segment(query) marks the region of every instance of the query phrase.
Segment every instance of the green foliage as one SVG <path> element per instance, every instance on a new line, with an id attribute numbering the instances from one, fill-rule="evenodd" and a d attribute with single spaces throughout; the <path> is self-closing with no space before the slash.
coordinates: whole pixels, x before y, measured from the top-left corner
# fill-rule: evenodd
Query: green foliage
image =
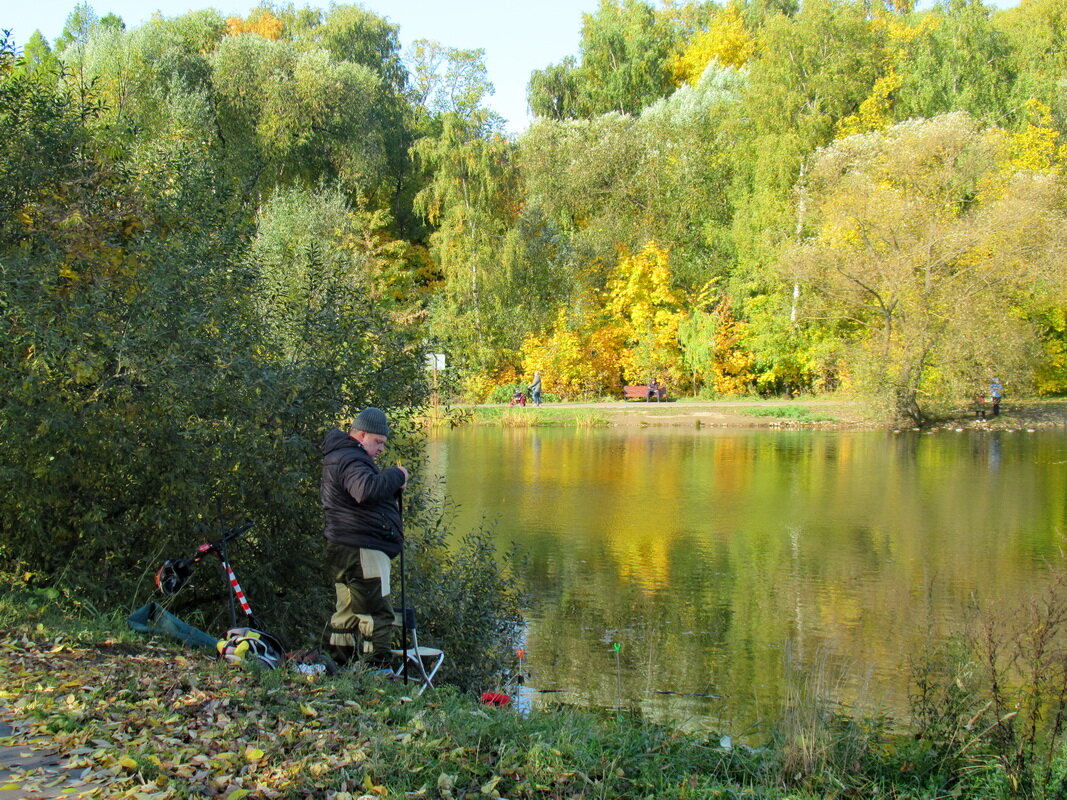
<path id="1" fill-rule="evenodd" d="M 117 18 L 98 19 L 87 4 L 75 7 L 57 51 L 62 60 L 61 91 L 81 108 L 94 149 L 123 166 L 161 224 L 185 229 L 217 212 L 236 223 L 228 248 L 253 236 L 261 207 L 277 210 L 277 192 L 340 193 L 356 243 L 327 235 L 297 260 L 305 277 L 311 255 L 322 270 L 340 252 L 390 305 L 393 317 L 426 320 L 426 337 L 448 353 L 455 387 L 490 386 L 520 366 L 522 342 L 547 335 L 562 308 L 573 330 L 595 330 L 600 296 L 620 255 L 654 239 L 671 251 L 671 287 L 693 305 L 694 316 L 680 327 L 688 380 L 710 386 L 716 373 L 697 294 L 712 281 L 729 302 L 736 322 L 736 352 L 749 360 L 735 386 L 767 393 L 869 385 L 841 365 L 866 362 L 850 350 L 865 320 L 797 318 L 814 291 L 790 278 L 782 247 L 811 229 L 812 210 L 823 202 L 807 179 L 818 151 L 846 132 L 881 130 L 902 119 L 962 110 L 1015 132 L 1013 166 L 1055 174 L 1063 163 L 1058 138 L 1067 115 L 1062 99 L 1062 0 L 1037 0 L 995 12 L 975 0 L 952 0 L 916 13 L 909 2 L 750 3 L 724 10 L 703 2 L 657 7 L 641 0 L 605 0 L 582 20 L 580 54 L 532 74 L 528 96 L 539 122 L 515 141 L 501 135 L 500 121 L 482 105 L 491 88 L 482 51 L 420 41 L 401 59 L 397 27 L 355 4 L 313 9 L 264 5 L 241 20 L 206 10 L 125 30 Z M 1021 350 L 1013 381 L 1055 392 L 1056 330 L 1040 321 L 1060 290 L 1043 284 L 1038 304 L 1013 291 L 1003 319 L 1037 321 L 1047 341 Z M 59 76 L 47 44 L 39 37 L 28 43 L 22 73 Z M 961 382 L 934 369 L 925 390 L 947 401 Z M 688 83 L 675 90 L 675 67 L 687 58 Z M 22 140 L 28 151 L 51 140 Z"/>
<path id="2" fill-rule="evenodd" d="M 529 105 L 533 113 L 540 118 L 559 120 L 578 117 L 582 114 L 580 99 L 581 84 L 576 62 L 573 56 L 567 56 L 558 64 L 550 65 L 541 70 L 535 70 L 531 75 L 528 92 Z"/>
<path id="3" fill-rule="evenodd" d="M 1005 36 L 1007 49 L 1014 67 L 1014 92 L 1013 105 L 1016 109 L 1031 98 L 1036 99 L 1055 110 L 1057 129 L 1063 130 L 1067 112 L 1060 89 L 1060 79 L 1067 67 L 1067 27 L 1065 18 L 1067 7 L 1062 0 L 1034 0 L 997 13 L 992 17 L 992 24 Z"/>
<path id="4" fill-rule="evenodd" d="M 329 15 L 282 13 L 280 19 L 264 11 L 246 23 L 236 19 L 227 22 L 215 12 L 196 12 L 174 19 L 157 19 L 133 31 L 95 25 L 84 42 L 70 48 L 64 57 L 82 86 L 92 85 L 107 109 L 94 124 L 104 128 L 99 137 L 118 153 L 119 148 L 157 146 L 175 132 L 176 122 L 167 114 L 191 97 L 205 100 L 197 132 L 220 182 L 233 185 L 258 200 L 269 195 L 275 184 L 313 186 L 321 182 L 341 185 L 352 201 L 364 201 L 388 210 L 395 222 L 410 223 L 410 116 L 403 98 L 406 80 L 394 26 L 356 6 L 338 6 Z"/>
<path id="5" fill-rule="evenodd" d="M 915 667 L 912 713 L 916 736 L 900 750 L 900 756 L 917 778 L 931 785 L 947 786 L 963 776 L 963 785 L 1013 798 L 1059 798 L 1067 787 L 1063 760 L 1064 710 L 1067 705 L 1067 673 L 1064 669 L 1064 636 L 1067 616 L 1062 575 L 1034 596 L 1007 609 L 985 609 L 965 636 L 935 649 Z"/>
<path id="6" fill-rule="evenodd" d="M 398 263 L 406 248 L 381 236 L 385 216 L 352 210 L 340 191 L 279 190 L 261 209 L 249 253 L 249 265 L 255 277 L 252 302 L 268 327 L 273 351 L 286 362 L 322 362 L 325 354 L 339 372 L 355 361 L 374 363 L 368 354 L 353 346 L 374 329 L 387 336 L 388 326 L 382 323 L 381 312 L 393 308 L 392 296 L 408 294 Z M 411 371 L 400 364 L 381 364 L 376 367 L 391 374 Z M 401 341 L 393 346 L 408 361 L 412 357 Z M 355 386 L 348 384 L 345 390 L 357 394 Z"/>
<path id="7" fill-rule="evenodd" d="M 528 212 L 536 212 L 570 241 L 570 249 L 563 252 L 570 282 L 564 289 L 571 298 L 590 288 L 602 288 L 621 247 L 636 252 L 652 237 L 671 248 L 673 279 L 688 291 L 698 291 L 709 278 L 726 271 L 733 255 L 727 232 L 732 211 L 728 197 L 729 173 L 726 118 L 745 78 L 733 69 L 708 70 L 696 87 L 687 86 L 649 107 L 637 119 L 613 113 L 587 120 L 563 122 L 540 121 L 521 139 L 519 153 L 529 199 Z"/>
<path id="8" fill-rule="evenodd" d="M 143 187 L 164 189 L 148 197 L 118 164 L 90 148 L 82 116 L 43 86 L 7 68 L 0 72 L 0 92 L 7 98 L 0 122 L 10 134 L 1 146 L 4 160 L 33 159 L 10 171 L 0 254 L 0 324 L 4 344 L 0 361 L 4 490 L 0 497 L 4 556 L 49 580 L 61 579 L 96 599 L 127 600 L 150 589 L 143 581 L 162 557 L 182 552 L 229 520 L 256 519 L 256 532 L 242 545 L 244 558 L 254 566 L 245 587 L 272 610 L 264 615 L 280 631 L 293 632 L 306 623 L 306 590 L 321 584 L 319 557 L 308 534 L 320 526 L 315 484 L 318 438 L 351 404 L 413 407 L 423 396 L 421 355 L 390 318 L 350 284 L 331 288 L 328 302 L 316 306 L 316 326 L 302 361 L 283 358 L 252 307 L 256 275 L 243 266 L 246 225 L 228 215 L 235 207 L 225 192 L 213 191 L 211 167 L 197 158 L 203 151 L 195 134 L 156 151 L 169 156 L 140 175 Z M 204 107 L 193 102 L 183 108 L 194 118 Z"/>
<path id="9" fill-rule="evenodd" d="M 1037 372 L 1036 378 L 1038 391 L 1046 395 L 1060 395 L 1067 394 L 1067 307 L 1061 306 L 1042 310 L 1038 317 L 1045 357 Z"/>
<path id="10" fill-rule="evenodd" d="M 61 67 L 58 59 L 39 30 L 30 37 L 23 49 L 22 59 L 18 68 L 32 74 L 48 75 L 52 79 L 58 80 Z"/>
<path id="11" fill-rule="evenodd" d="M 12 42 L 6 38 L 0 39 L 0 169 L 6 178 L 0 182 L 0 242 L 11 246 L 22 237 L 21 227 L 16 220 L 17 212 L 44 193 L 49 184 L 70 180 L 77 172 L 75 164 L 77 148 L 84 142 L 84 134 L 66 98 L 49 86 L 52 81 L 47 73 L 25 70 L 25 61 L 18 56 Z"/>
<path id="12" fill-rule="evenodd" d="M 715 366 L 715 335 L 718 325 L 718 315 L 713 312 L 698 308 L 691 311 L 679 324 L 679 339 L 682 349 L 683 362 L 688 374 L 688 380 L 695 393 L 699 393 L 701 388 L 710 384 Z"/>
<path id="13" fill-rule="evenodd" d="M 951 111 L 966 111 L 976 118 L 1001 124 L 1011 123 L 1020 110 L 1013 102 L 1016 74 L 1007 41 L 991 20 L 991 10 L 979 0 L 948 0 L 933 7 L 930 13 L 930 23 L 911 44 L 909 57 L 902 62 L 903 83 L 897 96 L 896 115 L 901 120 L 917 117 L 931 117 Z"/>
<path id="14" fill-rule="evenodd" d="M 855 325 L 854 379 L 870 397 L 881 397 L 897 416 L 920 423 L 950 399 L 968 395 L 995 374 L 1008 373 L 1017 384 L 1025 378 L 1027 364 L 1035 363 L 1036 334 L 1013 310 L 1019 308 L 1019 298 L 1043 290 L 1057 296 L 1063 291 L 1058 255 L 1065 224 L 1061 203 L 1062 184 L 1052 176 L 1013 171 L 1004 162 L 1001 139 L 962 113 L 896 125 L 885 133 L 860 134 L 840 141 L 817 154 L 807 187 L 818 200 L 811 206 L 813 235 L 786 257 L 792 277 L 805 285 L 807 314 L 847 320 Z M 986 342 L 999 343 L 994 353 Z"/>
<path id="15" fill-rule="evenodd" d="M 500 366 L 501 353 L 517 349 L 523 329 L 535 322 L 536 302 L 543 289 L 530 292 L 518 265 L 525 249 L 516 244 L 518 174 L 515 166 L 514 145 L 493 129 L 495 122 L 490 114 L 481 111 L 468 118 L 452 111 L 441 116 L 432 133 L 418 140 L 412 149 L 418 163 L 431 177 L 415 199 L 415 207 L 435 229 L 429 238 L 440 278 L 431 310 L 431 334 L 442 350 L 450 354 L 450 365 L 461 379 L 470 373 L 489 374 Z"/>
<path id="16" fill-rule="evenodd" d="M 397 95 L 405 89 L 408 77 L 400 56 L 398 27 L 358 5 L 333 5 L 322 26 L 313 26 L 306 36 L 311 41 L 320 41 L 335 61 L 359 64 L 377 73 L 393 95 Z"/>
<path id="17" fill-rule="evenodd" d="M 513 666 L 523 626 L 522 607 L 526 588 L 519 576 L 515 554 L 498 554 L 489 533 L 485 531 L 468 531 L 458 536 L 449 530 L 440 509 L 431 509 L 409 521 L 407 538 L 409 592 L 419 616 L 420 640 L 432 641 L 448 653 L 447 666 L 442 667 L 444 680 L 472 693 L 498 682 L 506 671 Z"/>
<path id="18" fill-rule="evenodd" d="M 766 268 L 776 257 L 780 243 L 795 229 L 798 220 L 792 192 L 805 158 L 816 148 L 828 144 L 834 135 L 837 123 L 859 105 L 876 79 L 880 37 L 867 20 L 865 7 L 857 3 L 822 0 L 805 5 L 795 16 L 770 15 L 759 32 L 756 58 L 750 62 L 749 76 L 737 115 L 732 160 L 734 167 L 732 194 L 736 209 L 733 225 L 740 267 L 731 292 L 736 298 L 768 289 Z"/>
<path id="19" fill-rule="evenodd" d="M 273 42 L 250 34 L 224 38 L 213 58 L 212 84 L 217 98 L 221 139 L 226 143 L 224 158 L 253 192 L 262 193 L 266 187 L 300 180 L 339 179 L 355 191 L 374 192 L 385 179 L 385 158 L 378 127 L 372 124 L 378 79 L 366 66 L 336 61 L 324 50 L 301 51 L 286 41 Z M 353 145 L 342 149 L 341 142 Z"/>
<path id="20" fill-rule="evenodd" d="M 583 15 L 580 65 L 568 59 L 532 76 L 530 86 L 530 105 L 536 115 L 556 119 L 594 116 L 612 111 L 634 114 L 650 102 L 669 94 L 674 87 L 669 60 L 674 48 L 674 34 L 668 19 L 643 0 L 602 0 L 596 13 Z"/>
<path id="21" fill-rule="evenodd" d="M 740 409 L 740 413 L 748 416 L 763 417 L 769 417 L 786 420 L 794 420 L 800 422 L 810 422 L 833 421 L 833 417 L 813 410 L 805 406 L 785 405 L 783 406 L 770 406 Z"/>
<path id="22" fill-rule="evenodd" d="M 499 385 L 493 388 L 486 398 L 486 402 L 498 404 L 510 403 L 513 399 L 516 392 L 520 391 L 528 394 L 527 388 L 529 384 L 520 382 L 513 382 Z"/>
<path id="23" fill-rule="evenodd" d="M 493 92 L 493 87 L 488 79 L 483 50 L 464 50 L 446 47 L 437 42 L 429 40 L 419 40 L 414 42 L 407 59 L 412 71 L 411 93 L 415 103 L 432 115 L 455 114 L 465 119 L 471 120 L 484 113 L 483 104 L 487 96 Z"/>
<path id="24" fill-rule="evenodd" d="M 67 16 L 64 28 L 56 42 L 56 49 L 62 51 L 73 44 L 84 45 L 88 40 L 94 28 L 99 25 L 100 19 L 89 2 L 78 2 Z"/>

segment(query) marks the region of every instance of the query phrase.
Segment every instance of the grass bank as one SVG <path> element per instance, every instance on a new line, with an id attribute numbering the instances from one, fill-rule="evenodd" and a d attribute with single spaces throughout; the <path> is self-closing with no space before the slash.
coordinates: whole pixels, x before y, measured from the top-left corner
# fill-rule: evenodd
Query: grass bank
<path id="1" fill-rule="evenodd" d="M 424 421 L 433 426 L 487 426 L 516 428 L 557 427 L 592 428 L 613 425 L 610 409 L 598 409 L 587 404 L 579 405 L 551 405 L 516 407 L 497 405 L 462 405 L 439 409 L 426 415 Z"/>
<path id="2" fill-rule="evenodd" d="M 127 631 L 121 613 L 103 614 L 61 591 L 6 579 L 0 599 L 0 707 L 17 732 L 0 744 L 25 746 L 27 741 L 62 752 L 79 777 L 81 796 L 166 800 L 170 798 L 324 798 L 328 800 L 387 798 L 776 798 L 791 800 L 834 798 L 1061 797 L 1065 788 L 1063 762 L 1055 738 L 1040 747 L 1021 726 L 1001 754 L 980 710 L 987 701 L 963 673 L 927 671 L 917 690 L 922 712 L 917 730 L 897 736 L 887 720 L 856 720 L 835 713 L 807 688 L 818 685 L 818 675 L 800 681 L 781 717 L 758 746 L 742 746 L 725 733 L 692 734 L 653 724 L 635 714 L 559 709 L 522 715 L 509 708 L 487 707 L 446 687 L 417 697 L 410 687 L 357 673 L 331 677 L 233 667 L 165 641 L 146 640 Z M 0 791 L 16 787 L 26 796 L 54 779 L 55 773 L 27 771 L 0 776 Z M 1025 705 L 1006 717 L 1032 721 Z M 1049 664 L 1033 664 L 1047 678 Z"/>
<path id="3" fill-rule="evenodd" d="M 487 707 L 446 687 L 416 697 L 413 687 L 358 673 L 329 677 L 228 666 L 200 653 L 128 633 L 121 614 L 102 615 L 59 590 L 13 586 L 10 580 L 0 603 L 0 706 L 17 733 L 0 744 L 17 745 L 30 741 L 65 754 L 92 796 L 112 798 L 328 798 L 402 798 L 803 797 L 775 785 L 776 761 L 772 753 L 725 746 L 719 737 L 695 737 L 646 723 L 637 716 L 565 710 L 523 716 L 508 708 Z M 30 792 L 43 788 L 56 773 L 43 771 L 0 776 L 0 786 Z"/>
<path id="4" fill-rule="evenodd" d="M 577 403 L 546 403 L 541 406 L 473 405 L 442 406 L 425 417 L 427 424 L 440 427 L 485 426 L 524 428 L 543 427 L 660 427 L 727 428 L 807 428 L 835 430 L 866 429 L 901 430 L 877 416 L 868 403 L 844 398 L 804 398 L 789 400 L 748 398 L 744 399 L 712 401 L 686 399 L 663 403 L 612 401 Z M 927 425 L 923 431 L 972 428 L 985 431 L 1067 428 L 1067 401 L 1060 399 L 1014 401 L 1005 405 L 1001 415 L 995 418 L 978 419 L 971 407 L 962 407 Z"/>

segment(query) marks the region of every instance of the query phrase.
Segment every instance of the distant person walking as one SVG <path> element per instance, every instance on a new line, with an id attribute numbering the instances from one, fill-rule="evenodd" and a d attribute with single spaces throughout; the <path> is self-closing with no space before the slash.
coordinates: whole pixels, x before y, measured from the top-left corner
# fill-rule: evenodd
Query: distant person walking
<path id="1" fill-rule="evenodd" d="M 540 406 L 541 402 L 541 386 L 542 384 L 540 371 L 535 371 L 533 381 L 528 388 L 532 399 L 535 406 Z"/>
<path id="2" fill-rule="evenodd" d="M 997 417 L 1000 412 L 1000 405 L 1004 392 L 1004 388 L 999 378 L 994 377 L 990 385 L 989 393 L 991 401 L 992 416 Z"/>

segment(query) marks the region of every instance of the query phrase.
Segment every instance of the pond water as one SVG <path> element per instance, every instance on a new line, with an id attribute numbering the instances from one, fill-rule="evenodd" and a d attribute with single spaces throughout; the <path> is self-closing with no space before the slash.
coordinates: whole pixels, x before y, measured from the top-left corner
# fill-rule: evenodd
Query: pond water
<path id="1" fill-rule="evenodd" d="M 738 733 L 778 714 L 787 695 L 813 691 L 856 713 L 906 712 L 911 666 L 936 641 L 964 630 L 975 613 L 1007 609 L 1036 593 L 1064 566 L 1064 534 L 1067 527 L 1067 433 L 984 431 L 912 433 L 647 428 L 541 429 L 466 428 L 435 433 L 430 440 L 430 467 L 458 511 L 458 529 L 488 527 L 502 546 L 519 545 L 531 591 L 525 644 L 528 679 L 522 702 L 537 705 L 560 702 L 641 709 L 656 719 Z"/>

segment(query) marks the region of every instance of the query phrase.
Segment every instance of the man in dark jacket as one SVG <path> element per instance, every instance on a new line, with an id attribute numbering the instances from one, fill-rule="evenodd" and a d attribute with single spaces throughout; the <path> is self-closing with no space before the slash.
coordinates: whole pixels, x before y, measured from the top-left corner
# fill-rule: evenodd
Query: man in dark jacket
<path id="1" fill-rule="evenodd" d="M 384 451 L 390 431 L 386 416 L 380 409 L 369 407 L 359 412 L 348 433 L 336 428 L 327 434 L 321 447 L 324 455 L 320 497 L 325 513 L 326 563 L 335 587 L 336 609 L 331 618 L 330 645 L 339 662 L 349 662 L 357 657 L 357 629 L 363 640 L 363 657 L 371 667 L 384 667 L 388 661 L 393 637 L 394 617 L 390 599 L 390 560 L 400 553 L 403 541 L 399 496 L 407 484 L 408 472 L 402 465 L 379 469 L 374 460 Z"/>

